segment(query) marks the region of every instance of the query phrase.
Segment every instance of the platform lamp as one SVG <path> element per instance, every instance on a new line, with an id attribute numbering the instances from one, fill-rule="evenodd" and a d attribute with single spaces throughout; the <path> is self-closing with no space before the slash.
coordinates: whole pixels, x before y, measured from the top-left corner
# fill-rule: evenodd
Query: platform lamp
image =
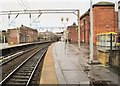
<path id="1" fill-rule="evenodd" d="M 66 37 L 64 38 L 67 38 L 67 45 L 68 43 L 68 31 L 66 27 L 66 23 L 67 24 L 69 20 L 69 17 L 66 17 L 66 18 L 67 23 L 64 22 L 62 21 L 64 21 L 64 17 L 61 17 L 62 24 L 64 24 L 64 33 Z"/>

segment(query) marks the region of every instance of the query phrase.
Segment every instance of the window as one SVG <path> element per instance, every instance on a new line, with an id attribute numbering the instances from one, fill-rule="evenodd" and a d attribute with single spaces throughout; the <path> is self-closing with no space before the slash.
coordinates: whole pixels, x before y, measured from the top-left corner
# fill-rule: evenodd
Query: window
<path id="1" fill-rule="evenodd" d="M 115 35 L 112 35 L 112 42 L 115 42 Z"/>
<path id="2" fill-rule="evenodd" d="M 110 42 L 110 34 L 108 34 L 106 38 L 107 42 Z"/>

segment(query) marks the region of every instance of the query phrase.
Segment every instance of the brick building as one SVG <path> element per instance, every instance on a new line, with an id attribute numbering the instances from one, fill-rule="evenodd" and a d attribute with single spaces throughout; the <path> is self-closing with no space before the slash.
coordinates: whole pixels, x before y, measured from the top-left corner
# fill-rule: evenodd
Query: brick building
<path id="1" fill-rule="evenodd" d="M 97 39 L 96 34 L 101 33 L 110 32 L 112 31 L 118 33 L 118 16 L 116 11 L 115 13 L 114 5 L 115 7 L 114 3 L 108 2 L 100 2 L 93 5 L 93 12 L 92 10 L 93 14 L 93 30 L 94 28 L 93 32 L 93 36 L 94 44 L 96 44 Z M 87 12 L 80 17 L 81 31 L 80 29 L 81 33 L 80 31 L 81 35 L 80 35 L 81 37 L 81 42 L 84 42 L 88 44 L 89 42 L 90 25 L 90 8 Z"/>
<path id="2" fill-rule="evenodd" d="M 90 22 L 89 9 L 87 12 L 83 14 L 80 18 L 80 24 L 81 22 L 80 26 L 81 24 L 80 34 L 80 38 L 81 40 L 80 41 L 88 44 L 89 43 L 89 39 L 90 27 Z"/>
<path id="3" fill-rule="evenodd" d="M 53 32 L 49 31 L 44 31 L 46 32 L 40 32 L 38 33 L 39 37 L 39 41 L 51 41 L 55 40 L 55 34 Z"/>
<path id="4" fill-rule="evenodd" d="M 19 27 L 12 29 L 8 29 L 7 34 L 8 32 L 8 44 L 14 44 L 25 43 L 36 42 L 38 39 L 38 31 L 35 29 L 34 29 L 21 25 L 21 27 Z"/>
<path id="5" fill-rule="evenodd" d="M 77 27 L 79 26 L 75 25 L 72 25 L 67 27 L 68 33 L 68 38 L 71 42 L 72 43 L 77 43 L 78 41 L 78 37 L 77 33 L 78 35 L 77 31 Z"/>

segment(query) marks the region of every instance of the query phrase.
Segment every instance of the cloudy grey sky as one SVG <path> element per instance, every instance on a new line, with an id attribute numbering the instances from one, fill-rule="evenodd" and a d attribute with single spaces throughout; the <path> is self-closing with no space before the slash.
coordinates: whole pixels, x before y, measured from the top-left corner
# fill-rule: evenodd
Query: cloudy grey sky
<path id="1" fill-rule="evenodd" d="M 0 11 L 4 11 L 8 10 L 6 11 L 17 10 L 26 10 L 24 9 L 31 10 L 36 10 L 53 9 L 80 9 L 80 15 L 84 14 L 90 7 L 90 0 L 57 0 L 59 1 L 55 0 L 1 0 L 0 3 Z M 72 25 L 74 21 L 75 22 L 77 23 L 77 16 L 73 14 L 42 14 L 40 18 L 35 21 L 39 21 L 31 26 L 36 27 L 46 27 L 50 26 L 48 27 L 55 26 L 63 26 L 63 24 L 61 22 L 61 17 L 65 17 L 63 18 L 69 17 L 69 20 L 67 24 L 65 25 Z M 17 27 L 21 25 L 22 24 L 28 26 L 29 26 L 30 22 L 29 16 L 27 15 L 19 15 L 11 25 L 10 27 Z M 0 16 L 1 20 L 0 18 L 0 27 L 1 29 L 5 29 L 9 28 L 8 25 L 8 16 Z M 114 2 L 119 0 L 92 0 L 94 4 L 100 1 L 105 1 Z M 39 15 L 32 15 L 32 20 L 33 20 Z M 11 22 L 13 18 L 14 20 L 15 15 L 13 16 L 11 16 Z M 66 23 L 66 21 L 63 22 Z"/>

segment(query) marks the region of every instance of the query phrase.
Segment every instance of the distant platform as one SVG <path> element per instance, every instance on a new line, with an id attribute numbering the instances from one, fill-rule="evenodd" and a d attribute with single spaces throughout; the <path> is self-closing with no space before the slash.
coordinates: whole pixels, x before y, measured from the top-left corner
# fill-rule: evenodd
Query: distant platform
<path id="1" fill-rule="evenodd" d="M 14 47 L 19 46 L 30 44 L 32 43 L 28 43 L 16 44 L 10 45 L 7 43 L 0 43 L 0 50 L 3 49 Z"/>
<path id="2" fill-rule="evenodd" d="M 49 42 L 51 41 L 43 41 L 41 42 L 37 42 L 27 43 L 15 44 L 2 43 L 0 43 L 0 50 L 3 49 L 15 47 L 20 46 L 31 44 L 37 43 L 36 44 L 38 43 Z"/>

